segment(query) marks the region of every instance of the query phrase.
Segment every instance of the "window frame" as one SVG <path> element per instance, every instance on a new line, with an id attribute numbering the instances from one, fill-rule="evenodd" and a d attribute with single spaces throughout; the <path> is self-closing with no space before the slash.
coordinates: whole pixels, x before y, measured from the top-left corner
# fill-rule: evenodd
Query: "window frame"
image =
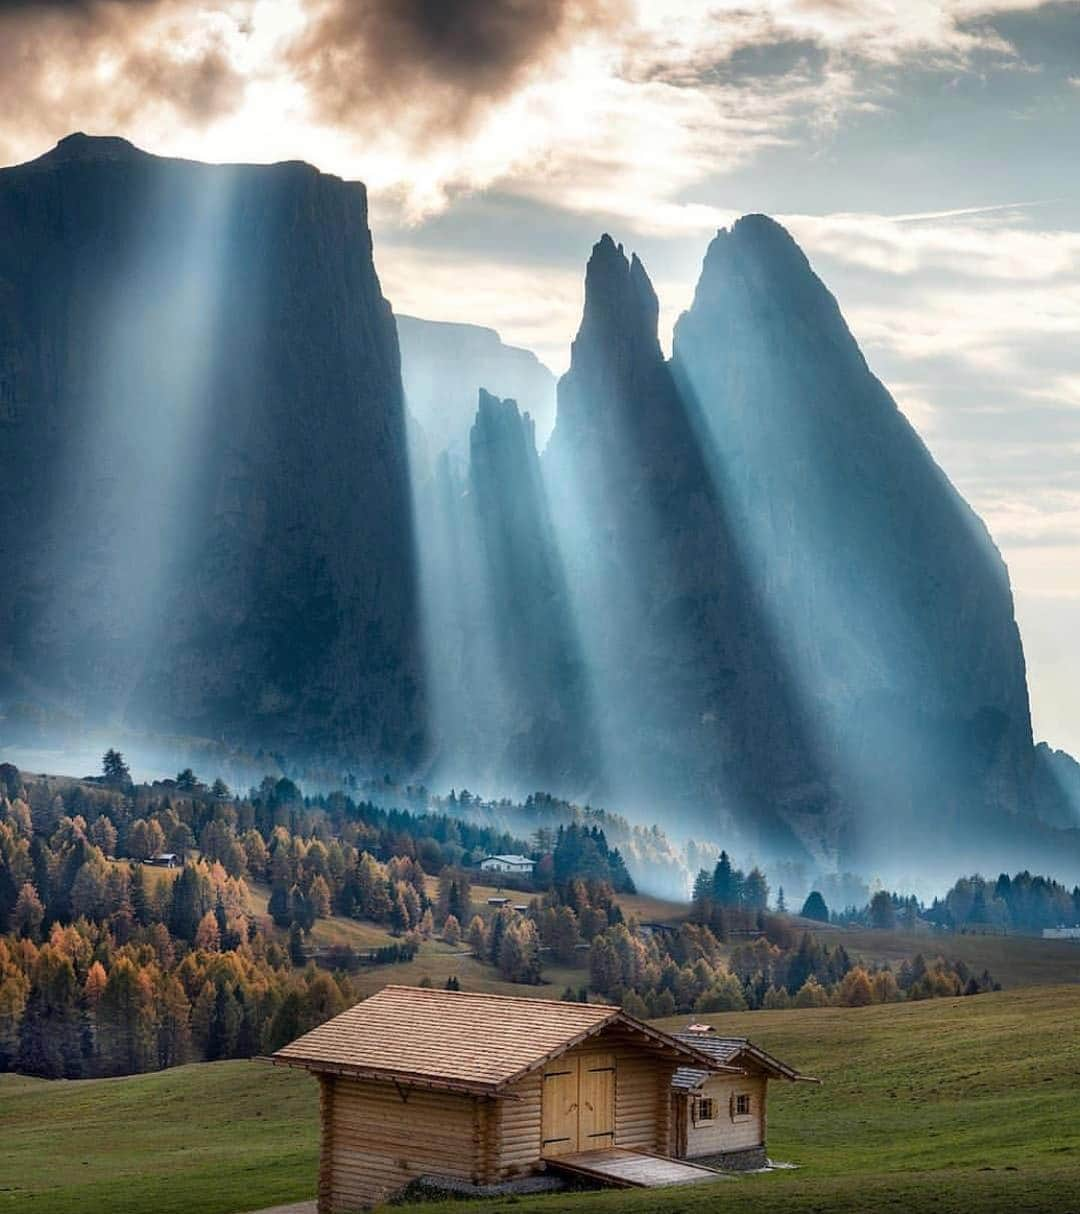
<path id="1" fill-rule="evenodd" d="M 695 1124 L 710 1124 L 716 1120 L 715 1098 L 708 1096 L 700 1096 L 695 1100 L 694 1119 Z M 705 1109 L 709 1110 L 706 1116 Z"/>
<path id="2" fill-rule="evenodd" d="M 732 1120 L 746 1120 L 753 1117 L 753 1111 L 752 1094 L 748 1092 L 738 1092 L 733 1095 L 732 1114 Z"/>

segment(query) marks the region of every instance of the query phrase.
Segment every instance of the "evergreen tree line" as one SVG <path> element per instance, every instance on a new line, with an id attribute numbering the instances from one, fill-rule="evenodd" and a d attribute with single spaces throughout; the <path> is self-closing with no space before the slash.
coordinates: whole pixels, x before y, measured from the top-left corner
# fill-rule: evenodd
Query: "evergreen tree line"
<path id="1" fill-rule="evenodd" d="M 999 988 L 987 971 L 976 977 L 962 962 L 918 956 L 911 962 L 904 961 L 897 970 L 853 961 L 841 943 L 829 948 L 811 933 L 803 933 L 796 942 L 782 923 L 769 919 L 766 933 L 733 949 L 725 960 L 719 940 L 707 925 L 685 923 L 671 931 L 643 931 L 633 923 L 614 925 L 593 940 L 589 953 L 590 988 L 640 1017 L 662 1017 L 676 1014 L 824 1006 L 854 1006 L 956 995 L 972 995 Z"/>
<path id="2" fill-rule="evenodd" d="M 1002 872 L 994 882 L 977 875 L 960 878 L 942 899 L 935 899 L 925 916 L 937 925 L 959 930 L 994 927 L 1021 932 L 1039 932 L 1043 929 L 1063 925 L 1080 925 L 1080 885 L 1070 891 L 1056 880 L 1032 874 L 1026 870 L 1011 876 Z"/>

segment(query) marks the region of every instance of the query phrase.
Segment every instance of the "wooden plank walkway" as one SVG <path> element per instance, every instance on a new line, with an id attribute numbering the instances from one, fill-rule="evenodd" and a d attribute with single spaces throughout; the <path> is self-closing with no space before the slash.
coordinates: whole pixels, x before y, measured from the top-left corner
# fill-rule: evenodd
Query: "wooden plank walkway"
<path id="1" fill-rule="evenodd" d="M 600 1150 L 568 1154 L 545 1159 L 547 1167 L 591 1178 L 616 1187 L 656 1187 L 728 1179 L 714 1170 L 682 1161 L 620 1148 Z"/>

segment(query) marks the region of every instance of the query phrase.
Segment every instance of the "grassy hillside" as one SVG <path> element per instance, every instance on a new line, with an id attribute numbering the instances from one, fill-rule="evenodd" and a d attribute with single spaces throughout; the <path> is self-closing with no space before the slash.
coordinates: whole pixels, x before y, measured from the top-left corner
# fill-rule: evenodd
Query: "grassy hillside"
<path id="1" fill-rule="evenodd" d="M 845 1009 L 769 1012 L 709 1017 L 725 1032 L 745 1034 L 824 1081 L 823 1087 L 772 1085 L 769 1114 L 771 1154 L 800 1169 L 662 1193 L 622 1191 L 429 1207 L 496 1214 L 616 1214 L 676 1214 L 680 1212 L 930 1211 L 940 1214 L 1052 1211 L 1063 1214 L 1080 1208 L 1080 1127 L 1075 1110 L 1080 1081 L 1080 987 L 1018 989 L 974 998 Z M 228 1214 L 312 1195 L 317 1147 L 315 1084 L 308 1076 L 232 1061 L 124 1079 L 57 1083 L 0 1075 L 0 1210 L 93 1214 Z"/>
<path id="2" fill-rule="evenodd" d="M 163 1072 L 116 1079 L 53 1082 L 6 1074 L 0 1076 L 0 1211 L 32 1211 L 36 1214 L 192 1214 L 226 1214 L 311 1195 L 318 1140 L 316 1083 L 305 1074 L 245 1061 L 193 1065 Z"/>
<path id="3" fill-rule="evenodd" d="M 1080 943 L 1068 940 L 1045 940 L 1037 937 L 1017 935 L 1003 936 L 952 933 L 938 936 L 914 935 L 863 929 L 839 932 L 837 936 L 824 930 L 819 933 L 823 941 L 830 944 L 838 937 L 852 956 L 860 956 L 867 962 L 887 961 L 894 966 L 903 959 L 910 959 L 920 952 L 927 956 L 942 954 L 947 957 L 961 960 L 975 973 L 988 969 L 996 980 L 1006 987 L 1080 982 Z"/>
<path id="4" fill-rule="evenodd" d="M 1028 989 L 973 998 L 849 1009 L 770 1012 L 706 1017 L 726 1033 L 743 1034 L 824 1081 L 822 1086 L 770 1084 L 769 1143 L 772 1158 L 797 1163 L 798 1170 L 746 1177 L 711 1185 L 667 1191 L 610 1191 L 577 1195 L 570 1208 L 576 1214 L 701 1214 L 731 1210 L 733 1214 L 781 1214 L 816 1211 L 933 1211 L 937 1214 L 1080 1210 L 1080 1126 L 1075 1097 L 1080 1087 L 1080 989 L 1065 987 Z M 566 1197 L 470 1203 L 454 1209 L 499 1214 L 555 1214 L 568 1208 Z M 669 1028 L 686 1024 L 683 1017 L 662 1023 Z M 436 1210 L 440 1207 L 409 1206 L 409 1211 Z"/>

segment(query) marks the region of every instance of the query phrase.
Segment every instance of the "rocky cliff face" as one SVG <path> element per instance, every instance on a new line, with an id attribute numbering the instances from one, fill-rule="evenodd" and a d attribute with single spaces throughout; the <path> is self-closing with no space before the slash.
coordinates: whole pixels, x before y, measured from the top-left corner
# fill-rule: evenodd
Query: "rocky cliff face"
<path id="1" fill-rule="evenodd" d="M 151 157 L 121 140 L 72 136 L 39 161 L 0 172 L 0 440 L 6 456 L 0 491 L 0 676 L 4 701 L 29 700 L 51 712 L 311 753 L 390 763 L 421 749 L 410 501 L 398 351 L 393 318 L 374 271 L 364 189 L 298 164 L 214 167 Z"/>
<path id="2" fill-rule="evenodd" d="M 656 336 L 657 302 L 644 268 L 606 237 L 595 247 L 586 275 L 586 303 L 570 370 L 559 384 L 558 421 L 544 460 L 603 734 L 597 787 L 621 804 L 661 797 L 699 818 L 736 825 L 753 841 L 791 851 L 794 835 L 808 848 L 873 864 L 917 839 L 956 838 L 980 825 L 1006 837 L 1010 815 L 1029 809 L 1032 745 L 1024 665 L 1006 569 L 982 524 L 945 478 L 881 384 L 871 374 L 835 303 L 787 232 L 765 217 L 751 215 L 717 236 L 707 254 L 692 308 L 678 321 L 672 362 L 664 362 Z"/>
<path id="3" fill-rule="evenodd" d="M 1024 663 L 1006 568 L 983 525 L 947 480 L 882 385 L 870 372 L 835 303 L 787 232 L 765 216 L 748 216 L 717 236 L 709 248 L 692 307 L 677 323 L 672 369 L 688 406 L 698 415 L 704 450 L 736 533 L 744 567 L 761 592 L 775 641 L 775 660 L 786 671 L 830 786 L 828 805 L 849 824 L 848 851 L 878 857 L 919 831 L 922 837 L 973 827 L 990 814 L 1020 809 L 1030 768 L 1032 743 Z"/>
<path id="4" fill-rule="evenodd" d="M 501 774 L 526 787 L 565 786 L 578 780 L 589 759 L 591 720 L 579 641 L 572 618 L 567 583 L 543 487 L 531 416 L 520 413 L 515 400 L 500 400 L 481 389 L 478 410 L 470 434 L 469 480 L 490 615 L 489 638 L 504 697 L 500 720 L 485 732 L 489 754 L 494 739 L 502 734 Z"/>
<path id="5" fill-rule="evenodd" d="M 642 811 L 658 802 L 679 806 L 688 828 L 739 829 L 750 843 L 798 849 L 778 808 L 782 788 L 816 788 L 814 761 L 794 717 L 783 671 L 773 662 L 769 630 L 745 571 L 724 501 L 715 490 L 696 429 L 661 352 L 657 334 L 658 302 L 643 266 L 605 236 L 595 247 L 587 269 L 583 320 L 572 350 L 571 368 L 559 383 L 557 426 L 543 460 L 593 691 L 598 734 L 594 795 Z"/>
<path id="6" fill-rule="evenodd" d="M 478 389 L 483 388 L 501 398 L 511 398 L 532 418 L 542 446 L 553 425 L 555 408 L 555 378 L 532 352 L 504 344 L 495 330 L 475 325 L 430 321 L 404 315 L 396 315 L 407 409 L 422 431 L 422 452 L 433 462 L 444 450 L 461 459 L 467 459 L 470 429 L 475 415 Z"/>
<path id="7" fill-rule="evenodd" d="M 864 361 L 835 303 L 786 232 L 763 216 L 746 217 L 710 245 L 692 308 L 679 321 L 670 363 L 657 342 L 657 299 L 643 265 L 605 236 L 588 261 L 584 310 L 550 443 L 538 458 L 533 418 L 507 395 L 532 399 L 493 333 L 401 319 L 422 419 L 452 451 L 410 474 L 396 328 L 374 270 L 364 190 L 299 164 L 215 167 L 149 157 L 122 141 L 73 136 L 39 161 L 0 173 L 0 718 L 22 704 L 41 714 L 274 750 L 510 791 L 549 788 L 773 855 L 820 851 L 865 866 L 973 836 L 1005 849 L 1029 826 L 1050 855 L 1075 817 L 1075 764 L 1032 747 L 1023 657 L 1005 567 L 983 526 L 949 483 Z M 543 397 L 543 376 L 517 368 Z"/>
<path id="8" fill-rule="evenodd" d="M 1066 752 L 1054 749 L 1044 742 L 1040 742 L 1035 749 L 1032 783 L 1032 801 L 1034 810 L 1045 823 L 1055 827 L 1076 830 L 1080 827 L 1080 763 Z"/>

